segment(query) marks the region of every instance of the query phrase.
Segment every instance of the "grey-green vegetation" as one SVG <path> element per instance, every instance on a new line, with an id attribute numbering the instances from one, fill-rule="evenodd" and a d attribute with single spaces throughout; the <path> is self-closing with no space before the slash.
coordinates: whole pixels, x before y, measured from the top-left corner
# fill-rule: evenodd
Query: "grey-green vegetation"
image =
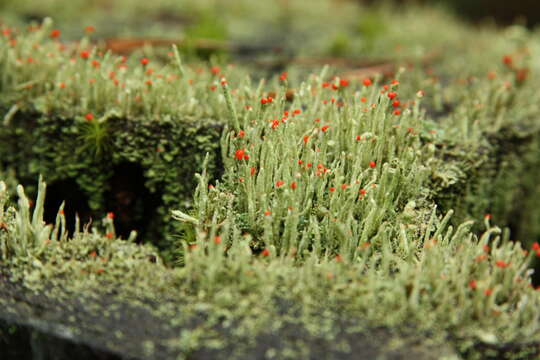
<path id="1" fill-rule="evenodd" d="M 187 359 L 202 348 L 227 351 L 234 356 L 249 354 L 261 336 L 286 330 L 292 323 L 304 337 L 264 350 L 267 358 L 309 358 L 314 350 L 306 339 L 313 338 L 344 354 L 351 349 L 345 333 L 359 334 L 379 327 L 410 335 L 412 330 L 430 340 L 428 346 L 448 345 L 436 355 L 470 358 L 533 358 L 539 355 L 539 294 L 532 286 L 531 269 L 537 256 L 540 218 L 537 205 L 540 134 L 538 82 L 540 45 L 534 34 L 518 27 L 478 30 L 471 41 L 468 27 L 433 11 L 415 14 L 411 10 L 386 23 L 384 34 L 369 41 L 370 55 L 377 55 L 401 45 L 406 56 L 398 57 L 395 76 L 344 80 L 339 71 L 327 67 L 313 74 L 293 65 L 286 75 L 254 81 L 245 68 L 184 64 L 175 50 L 164 60 L 143 64 L 139 55 L 124 59 L 91 47 L 86 39 L 72 47 L 48 38 L 53 26 L 48 22 L 28 33 L 4 36 L 0 41 L 0 89 L 5 117 L 0 132 L 4 183 L 0 183 L 0 251 L 2 271 L 10 281 L 54 299 L 91 298 L 115 290 L 115 299 L 126 305 L 144 308 L 163 329 L 184 328 L 171 338 L 142 341 L 130 355 L 147 356 L 164 347 Z M 112 216 L 105 216 L 104 188 L 113 163 L 137 162 L 144 171 L 145 186 L 155 193 L 163 185 L 162 201 L 144 245 L 115 237 Z M 103 224 L 85 228 L 79 223 L 70 237 L 61 210 L 52 225 L 43 222 L 45 183 L 40 180 L 33 211 L 22 187 L 15 188 L 16 178 L 28 180 L 42 173 L 47 181 L 73 176 L 89 198 L 91 208 L 103 216 Z M 349 43 L 340 39 L 328 49 L 342 53 Z M 433 50 L 438 54 L 427 66 L 421 62 Z M 88 300 L 84 305 L 99 312 L 104 308 Z M 1 300 L 6 309 L 14 308 L 7 298 Z M 286 98 L 286 90 L 294 88 L 294 98 Z M 31 148 L 17 145 L 37 139 Z M 107 333 L 97 322 L 94 333 Z M 414 16 L 425 16 L 425 21 L 413 22 Z M 76 333 L 76 322 L 66 325 Z M 115 318 L 115 309 L 103 315 Z"/>

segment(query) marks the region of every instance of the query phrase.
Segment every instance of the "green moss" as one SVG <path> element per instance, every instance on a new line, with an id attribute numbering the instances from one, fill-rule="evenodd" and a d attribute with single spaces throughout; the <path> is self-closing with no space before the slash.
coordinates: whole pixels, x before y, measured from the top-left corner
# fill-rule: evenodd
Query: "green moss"
<path id="1" fill-rule="evenodd" d="M 13 124 L 2 132 L 2 148 L 5 164 L 16 171 L 18 177 L 21 181 L 30 182 L 40 173 L 52 183 L 67 179 L 74 179 L 88 199 L 88 204 L 94 217 L 98 218 L 104 215 L 110 202 L 104 197 L 111 189 L 111 178 L 116 167 L 123 163 L 137 164 L 143 170 L 145 187 L 159 198 L 159 204 L 150 219 L 132 219 L 136 221 L 145 220 L 149 227 L 142 241 L 152 242 L 162 250 L 165 258 L 171 259 L 170 247 L 179 228 L 178 224 L 169 220 L 168 211 L 172 208 L 190 206 L 192 193 L 195 187 L 194 174 L 199 171 L 205 154 L 210 154 L 212 168 L 208 170 L 215 177 L 218 173 L 220 125 L 212 121 L 175 121 L 170 117 L 164 118 L 158 122 L 132 121 L 120 118 L 111 118 L 107 120 L 107 146 L 99 151 L 92 147 L 94 139 L 87 139 L 86 126 L 93 126 L 84 120 L 43 116 L 37 117 L 20 113 Z M 30 148 L 24 144 L 33 144 Z M 16 154 L 13 158 L 9 154 Z"/>

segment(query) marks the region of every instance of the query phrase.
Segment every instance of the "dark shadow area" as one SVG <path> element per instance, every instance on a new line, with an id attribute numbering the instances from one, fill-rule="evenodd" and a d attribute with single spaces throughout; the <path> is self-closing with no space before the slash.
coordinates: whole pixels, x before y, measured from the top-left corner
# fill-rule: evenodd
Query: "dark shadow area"
<path id="1" fill-rule="evenodd" d="M 114 167 L 112 176 L 109 180 L 108 192 L 105 194 L 106 204 L 106 209 L 114 213 L 114 218 L 116 233 L 126 240 L 132 230 L 136 230 L 138 234 L 138 239 L 143 238 L 153 217 L 154 217 L 156 208 L 160 205 L 160 198 L 159 194 L 152 194 L 145 186 L 145 181 L 144 172 L 141 166 L 137 164 L 124 162 L 119 164 Z"/>
<path id="2" fill-rule="evenodd" d="M 81 225 L 88 223 L 91 219 L 91 211 L 88 205 L 88 198 L 80 188 L 74 179 L 66 179 L 54 183 L 47 186 L 46 198 L 44 208 L 44 221 L 49 224 L 54 224 L 60 207 L 63 201 L 65 202 L 64 213 L 66 218 L 67 228 L 70 235 L 73 234 L 75 227 L 75 215 L 79 216 Z"/>
<path id="3" fill-rule="evenodd" d="M 499 0 L 394 0 L 394 2 L 401 4 L 409 4 L 414 3 L 428 5 L 443 5 L 452 11 L 457 15 L 473 22 L 493 21 L 497 24 L 503 26 L 518 23 L 531 27 L 540 24 L 540 1 L 536 0 L 521 0 L 517 1 Z M 358 0 L 363 3 L 376 4 L 378 0 Z"/>
<path id="4" fill-rule="evenodd" d="M 540 261 L 539 261 L 535 259 L 535 260 L 531 267 L 534 269 L 534 272 L 532 276 L 531 275 L 532 286 L 536 288 L 540 286 Z"/>
<path id="5" fill-rule="evenodd" d="M 523 248 L 529 251 L 536 251 L 531 248 L 531 244 L 535 241 L 540 243 L 540 238 L 535 240 L 531 241 L 531 235 L 526 226 L 522 225 L 528 223 L 523 219 L 525 215 L 520 207 L 515 207 L 509 217 L 507 228 L 508 227 L 511 235 L 511 239 L 517 239 Z M 534 256 L 529 266 L 534 272 L 531 277 L 531 282 L 534 288 L 540 287 L 540 259 L 536 256 Z M 524 197 L 534 196 L 524 191 Z"/>
<path id="6" fill-rule="evenodd" d="M 517 22 L 530 27 L 537 25 L 540 21 L 540 2 L 537 0 L 521 0 L 517 1 L 499 0 L 432 0 L 423 2 L 428 3 L 442 3 L 454 9 L 456 14 L 474 21 L 483 21 L 487 19 L 493 19 L 499 25 L 509 25 Z"/>
<path id="7" fill-rule="evenodd" d="M 120 357 L 88 346 L 72 342 L 47 334 L 40 332 L 28 327 L 10 324 L 0 319 L 0 359 L 5 360 L 62 360 L 66 359 L 89 360 L 120 360 Z"/>

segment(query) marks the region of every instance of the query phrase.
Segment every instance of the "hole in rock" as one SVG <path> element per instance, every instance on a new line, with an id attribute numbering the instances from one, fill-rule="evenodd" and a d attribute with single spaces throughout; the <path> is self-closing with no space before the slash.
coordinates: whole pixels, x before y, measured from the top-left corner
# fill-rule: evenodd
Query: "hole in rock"
<path id="1" fill-rule="evenodd" d="M 88 205 L 88 199 L 74 179 L 68 179 L 49 184 L 48 183 L 44 208 L 44 220 L 49 224 L 54 224 L 61 203 L 65 201 L 64 211 L 66 219 L 67 227 L 69 234 L 73 234 L 75 227 L 75 216 L 78 214 L 82 226 L 90 221 L 91 217 L 91 211 Z"/>
<path id="2" fill-rule="evenodd" d="M 144 239 L 145 234 L 151 221 L 155 214 L 156 209 L 160 203 L 160 198 L 159 194 L 152 194 L 145 186 L 145 180 L 143 168 L 137 164 L 125 162 L 119 164 L 114 167 L 112 176 L 109 180 L 109 190 L 105 195 L 107 210 L 113 212 L 115 215 L 114 221 L 117 234 L 126 240 L 132 230 L 136 230 L 138 234 L 137 240 Z"/>

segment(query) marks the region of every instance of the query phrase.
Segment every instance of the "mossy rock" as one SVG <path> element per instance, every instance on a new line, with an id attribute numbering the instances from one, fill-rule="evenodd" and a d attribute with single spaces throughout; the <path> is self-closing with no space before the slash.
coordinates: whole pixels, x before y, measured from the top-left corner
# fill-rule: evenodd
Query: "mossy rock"
<path id="1" fill-rule="evenodd" d="M 66 201 L 66 211 L 69 221 L 73 223 L 76 212 L 83 222 L 99 219 L 109 212 L 115 212 L 118 233 L 126 239 L 132 230 L 139 231 L 139 241 L 152 243 L 164 251 L 162 256 L 171 259 L 173 255 L 169 251 L 174 238 L 180 231 L 176 221 L 170 221 L 169 208 L 189 207 L 196 184 L 194 174 L 200 171 L 205 155 L 209 154 L 211 159 L 209 171 L 216 178 L 222 170 L 219 142 L 223 125 L 212 120 L 189 120 L 165 118 L 158 121 L 130 120 L 123 118 L 108 118 L 102 126 L 106 128 L 106 138 L 101 139 L 103 148 L 97 154 L 97 146 L 85 131 L 91 125 L 75 119 L 27 113 L 19 113 L 8 126 L 0 129 L 0 155 L 3 167 L 13 169 L 16 173 L 19 181 L 28 186 L 29 194 L 33 194 L 32 185 L 40 173 L 50 182 L 46 219 L 53 222 L 61 202 Z"/>
<path id="2" fill-rule="evenodd" d="M 412 358 L 425 360 L 436 359 L 456 359 L 455 354 L 450 347 L 440 347 L 419 338 L 412 328 L 406 333 L 397 333 L 391 329 L 366 327 L 353 333 L 345 333 L 346 324 L 352 320 L 343 318 L 343 332 L 333 341 L 311 335 L 304 329 L 293 322 L 286 324 L 277 332 L 271 331 L 258 335 L 253 344 L 230 344 L 227 348 L 215 349 L 202 347 L 186 354 L 183 350 L 169 347 L 168 341 L 182 333 L 195 332 L 203 317 L 193 321 L 189 327 L 170 326 L 167 318 L 160 318 L 148 312 L 144 306 L 158 306 L 152 299 L 139 299 L 140 305 L 133 304 L 114 293 L 97 293 L 87 298 L 72 294 L 63 294 L 62 300 L 55 300 L 31 293 L 23 287 L 5 281 L 2 286 L 0 302 L 7 311 L 3 313 L 0 324 L 3 346 L 8 349 L 6 360 L 31 358 L 52 359 L 66 359 L 75 357 L 85 359 L 173 359 L 183 355 L 190 359 L 227 359 L 235 356 L 238 347 L 244 348 L 243 359 L 266 359 L 272 352 L 277 354 L 289 346 L 292 352 L 302 346 L 311 348 L 310 359 L 408 359 Z M 213 330 L 223 338 L 230 336 L 234 329 L 216 325 Z"/>

